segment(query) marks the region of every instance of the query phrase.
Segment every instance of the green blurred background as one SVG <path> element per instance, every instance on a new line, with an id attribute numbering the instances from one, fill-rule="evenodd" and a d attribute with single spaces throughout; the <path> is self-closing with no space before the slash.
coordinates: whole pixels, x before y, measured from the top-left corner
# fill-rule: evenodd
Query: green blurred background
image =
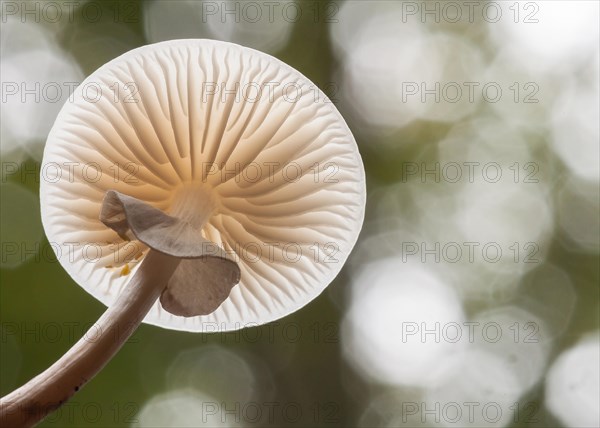
<path id="1" fill-rule="evenodd" d="M 104 63 L 137 46 L 177 38 L 211 38 L 230 41 L 268 52 L 294 67 L 318 85 L 342 112 L 355 136 L 364 161 L 368 187 L 367 215 L 361 237 L 345 268 L 321 296 L 301 310 L 273 324 L 225 334 L 191 334 L 142 325 L 109 365 L 68 403 L 40 426 L 391 426 L 599 426 L 599 130 L 599 46 L 597 2 L 273 1 L 82 1 L 2 1 L 2 131 L 0 339 L 0 392 L 3 396 L 52 364 L 98 319 L 105 307 L 75 284 L 54 257 L 41 226 L 38 197 L 40 160 L 45 138 L 61 105 L 68 99 L 65 82 L 79 82 Z M 57 82 L 65 93 L 21 96 L 11 82 L 31 88 Z M 451 328 L 463 333 L 456 341 Z M 435 330 L 423 336 L 423 326 Z"/>

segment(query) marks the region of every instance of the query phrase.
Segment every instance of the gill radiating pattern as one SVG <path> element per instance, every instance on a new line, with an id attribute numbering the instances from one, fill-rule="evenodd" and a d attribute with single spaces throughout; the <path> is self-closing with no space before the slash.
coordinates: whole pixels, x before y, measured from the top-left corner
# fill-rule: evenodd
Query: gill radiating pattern
<path id="1" fill-rule="evenodd" d="M 46 214 L 45 226 L 50 240 L 93 245 L 100 253 L 95 263 L 87 263 L 85 254 L 77 251 L 71 264 L 62 257 L 61 262 L 78 283 L 104 303 L 110 304 L 126 284 L 128 277 L 120 274 L 121 265 L 138 261 L 147 249 L 139 242 L 127 243 L 97 220 L 104 192 L 111 189 L 136 197 L 169 213 L 176 189 L 184 183 L 205 183 L 217 194 L 218 208 L 203 229 L 205 236 L 238 257 L 242 274 L 240 283 L 218 310 L 207 316 L 188 318 L 178 317 L 165 312 L 158 301 L 145 322 L 198 332 L 208 323 L 219 323 L 221 329 L 232 329 L 236 323 L 263 323 L 291 312 L 312 300 L 337 274 L 357 238 L 364 213 L 364 173 L 354 139 L 337 110 L 313 84 L 290 67 L 262 53 L 226 43 L 200 40 L 167 42 L 138 49 L 112 61 L 92 74 L 76 91 L 74 101 L 65 105 L 47 141 L 44 164 L 56 163 L 62 173 L 58 181 L 43 183 L 42 204 Z M 90 163 L 101 174 L 90 180 Z M 91 87 L 100 98 L 90 102 Z M 68 162 L 78 163 L 73 169 Z"/>

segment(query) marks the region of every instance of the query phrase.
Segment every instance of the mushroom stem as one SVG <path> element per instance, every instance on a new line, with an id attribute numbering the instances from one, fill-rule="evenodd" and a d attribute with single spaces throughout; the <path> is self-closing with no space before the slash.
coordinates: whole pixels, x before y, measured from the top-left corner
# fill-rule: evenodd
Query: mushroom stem
<path id="1" fill-rule="evenodd" d="M 30 427 L 40 421 L 49 413 L 59 407 L 105 366 L 136 329 L 157 300 L 182 259 L 163 254 L 154 250 L 150 250 L 132 279 L 114 303 L 73 347 L 48 369 L 11 393 L 0 399 L 0 425 L 8 427 Z"/>

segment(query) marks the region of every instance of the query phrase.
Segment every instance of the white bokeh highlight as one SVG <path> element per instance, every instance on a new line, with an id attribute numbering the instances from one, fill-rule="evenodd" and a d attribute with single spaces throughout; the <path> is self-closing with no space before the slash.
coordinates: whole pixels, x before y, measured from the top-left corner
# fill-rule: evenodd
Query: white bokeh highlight
<path id="1" fill-rule="evenodd" d="M 53 35 L 42 26 L 28 21 L 24 22 L 12 17 L 3 17 L 2 30 L 2 49 L 0 71 L 2 89 L 0 135 L 0 148 L 3 156 L 12 156 L 16 152 L 21 152 L 37 160 L 41 159 L 45 140 L 62 106 L 69 98 L 83 78 L 81 71 L 74 59 L 58 46 Z"/>
<path id="2" fill-rule="evenodd" d="M 203 392 L 192 389 L 182 389 L 178 390 L 173 390 L 160 394 L 156 395 L 146 402 L 136 416 L 137 422 L 133 423 L 131 427 L 140 428 L 148 428 L 152 427 L 159 428 L 202 427 L 229 427 L 233 425 L 224 420 L 221 414 L 212 411 L 218 404 L 217 400 L 211 396 Z"/>
<path id="3" fill-rule="evenodd" d="M 595 331 L 559 355 L 548 372 L 545 391 L 545 405 L 566 427 L 600 427 L 600 408 L 598 404 L 600 400 L 600 349 L 599 332 Z"/>
<path id="4" fill-rule="evenodd" d="M 465 318 L 460 302 L 454 290 L 422 265 L 414 264 L 405 264 L 398 258 L 389 258 L 366 265 L 353 281 L 351 305 L 342 326 L 342 338 L 345 350 L 344 356 L 362 376 L 374 381 L 386 384 L 424 386 L 432 383 L 443 373 L 433 373 L 432 367 L 439 365 L 441 359 L 462 349 L 464 344 L 459 336 L 455 341 L 455 325 L 461 325 Z"/>
<path id="5" fill-rule="evenodd" d="M 475 80 L 482 75 L 484 68 L 483 56 L 478 47 L 464 38 L 447 33 L 431 32 L 424 26 L 413 20 L 405 22 L 403 8 L 400 3 L 377 4 L 373 6 L 366 2 L 347 2 L 341 6 L 339 23 L 332 27 L 332 41 L 337 54 L 343 59 L 341 74 L 341 101 L 357 121 L 364 123 L 367 129 L 371 127 L 398 128 L 418 119 L 445 122 L 453 122 L 466 117 L 474 112 L 482 98 L 463 83 Z"/>

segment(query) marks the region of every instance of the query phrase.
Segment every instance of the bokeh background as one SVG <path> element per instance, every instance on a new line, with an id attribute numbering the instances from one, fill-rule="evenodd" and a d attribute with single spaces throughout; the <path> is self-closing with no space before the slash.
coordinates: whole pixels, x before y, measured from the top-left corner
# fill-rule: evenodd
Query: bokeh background
<path id="1" fill-rule="evenodd" d="M 175 38 L 210 38 L 230 41 L 265 51 L 290 64 L 316 83 L 340 109 L 354 134 L 364 161 L 368 186 L 367 216 L 359 242 L 343 271 L 321 296 L 303 309 L 273 324 L 225 334 L 192 334 L 143 325 L 103 371 L 42 426 L 148 427 L 153 426 L 305 426 L 384 427 L 416 426 L 579 427 L 600 425 L 599 286 L 599 14 L 597 1 L 464 2 L 404 1 L 1 1 L 1 17 L 1 206 L 0 393 L 4 395 L 51 365 L 102 314 L 104 307 L 75 284 L 55 260 L 40 224 L 38 193 L 41 155 L 47 133 L 73 87 L 105 62 L 141 45 Z"/>

